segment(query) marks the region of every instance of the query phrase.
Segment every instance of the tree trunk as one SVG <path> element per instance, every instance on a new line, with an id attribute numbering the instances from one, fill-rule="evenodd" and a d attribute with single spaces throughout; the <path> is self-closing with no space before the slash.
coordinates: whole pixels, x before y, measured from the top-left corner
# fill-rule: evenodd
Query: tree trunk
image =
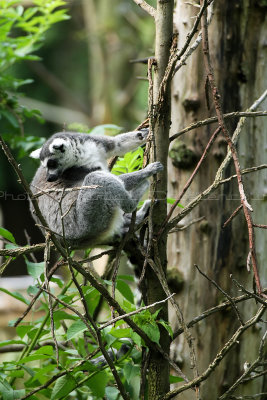
<path id="1" fill-rule="evenodd" d="M 249 248 L 246 221 L 241 211 L 226 228 L 222 229 L 224 223 L 240 203 L 236 179 L 230 183 L 223 185 L 182 221 L 185 224 L 197 217 L 206 216 L 202 221 L 191 226 L 186 230 L 171 234 L 168 243 L 168 266 L 177 268 L 182 274 L 184 281 L 183 288 L 177 297 L 187 322 L 208 308 L 218 304 L 222 296 L 209 282 L 198 273 L 194 267 L 195 263 L 209 276 L 231 295 L 240 295 L 230 279 L 230 273 L 248 289 L 252 289 L 252 274 L 247 272 L 246 261 Z M 209 28 L 210 48 L 216 80 L 222 97 L 223 113 L 240 110 L 245 111 L 260 96 L 267 86 L 267 72 L 264 62 L 267 53 L 266 40 L 266 3 L 262 1 L 248 2 L 244 0 L 229 2 L 219 0 L 214 3 L 214 17 Z M 208 112 L 205 90 L 205 73 L 201 45 L 188 60 L 187 65 L 180 69 L 173 79 L 172 98 L 172 135 L 193 122 L 215 115 L 211 94 L 210 101 L 211 108 Z M 256 360 L 262 329 L 248 331 L 238 346 L 234 347 L 200 390 L 202 399 L 213 400 L 227 389 L 243 371 L 243 363 Z M 216 123 L 187 133 L 173 143 L 176 149 L 176 161 L 169 159 L 169 196 L 176 198 L 189 178 L 211 135 L 217 127 Z M 197 356 L 199 373 L 203 372 L 237 327 L 238 321 L 233 311 L 228 311 L 209 318 L 198 324 L 192 330 Z M 266 120 L 262 118 L 252 118 L 246 121 L 238 143 L 238 151 L 241 169 L 266 163 Z M 210 153 L 181 203 L 185 205 L 213 182 L 216 171 L 226 153 L 226 146 L 224 138 L 220 135 Z M 266 169 L 244 176 L 245 189 L 254 210 L 253 217 L 255 223 L 266 224 L 264 205 L 266 198 Z M 178 0 L 174 16 L 174 25 L 179 34 L 178 49 L 184 43 L 186 36 L 194 21 L 191 17 L 199 11 L 192 4 Z M 189 368 L 188 349 L 184 336 L 182 334 L 171 349 L 183 366 L 183 372 L 189 377 L 193 376 Z M 256 235 L 256 249 L 258 264 L 262 278 L 267 245 L 266 231 L 257 230 Z M 234 395 L 245 395 L 263 392 L 263 379 L 260 378 L 240 387 Z M 250 318 L 255 307 L 255 302 L 249 301 L 238 306 L 244 321 Z M 226 120 L 231 135 L 236 127 L 237 120 Z M 227 177 L 235 173 L 232 162 L 226 171 Z M 187 391 L 180 397 L 184 399 L 192 399 L 192 392 Z M 266 110 L 266 102 L 259 107 Z M 174 167 L 172 160 L 178 167 Z"/>
<path id="2" fill-rule="evenodd" d="M 156 104 L 155 115 L 155 125 L 152 121 L 155 138 L 155 148 L 156 160 L 161 162 L 165 169 L 158 176 L 159 179 L 156 184 L 155 197 L 159 201 L 154 205 L 153 214 L 153 234 L 157 232 L 166 217 L 167 179 L 168 137 L 170 126 L 170 87 L 168 87 L 166 93 L 164 105 L 159 111 Z M 159 94 L 160 86 L 168 63 L 172 38 L 173 28 L 173 0 L 158 0 L 155 21 L 156 36 L 155 45 L 155 57 L 156 63 L 154 75 L 153 90 L 153 98 L 156 103 Z M 149 354 L 148 371 L 148 400 L 159 399 L 161 396 L 169 391 L 169 363 L 157 352 L 150 350 Z M 167 297 L 155 273 L 149 267 L 146 274 L 147 290 L 147 303 L 152 304 Z M 167 236 L 163 234 L 157 244 L 158 248 L 158 257 L 164 273 L 166 274 L 167 264 L 166 248 L 167 242 Z M 160 344 L 167 355 L 168 354 L 170 342 L 168 333 L 165 328 L 159 326 L 161 334 Z M 168 322 L 168 313 L 167 304 L 153 309 L 152 313 L 161 308 L 159 317 Z M 154 251 L 153 257 L 157 257 Z"/>

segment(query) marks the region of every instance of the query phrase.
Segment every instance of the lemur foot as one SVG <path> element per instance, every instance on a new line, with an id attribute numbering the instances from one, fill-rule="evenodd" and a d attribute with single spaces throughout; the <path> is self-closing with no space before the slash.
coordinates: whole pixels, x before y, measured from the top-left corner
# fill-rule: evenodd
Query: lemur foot
<path id="1" fill-rule="evenodd" d="M 149 131 L 149 129 L 147 128 L 143 128 L 138 131 L 137 132 L 137 136 L 140 140 L 144 141 L 143 140 L 147 138 Z"/>
<path id="2" fill-rule="evenodd" d="M 158 174 L 157 173 L 162 171 L 164 169 L 163 165 L 159 162 L 155 162 L 150 164 L 145 168 L 151 171 L 153 175 L 154 174 Z"/>

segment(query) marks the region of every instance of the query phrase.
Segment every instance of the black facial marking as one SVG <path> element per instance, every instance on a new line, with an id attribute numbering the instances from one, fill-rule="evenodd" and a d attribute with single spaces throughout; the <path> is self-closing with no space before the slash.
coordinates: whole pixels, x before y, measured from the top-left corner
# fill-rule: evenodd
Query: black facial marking
<path id="1" fill-rule="evenodd" d="M 59 145 L 53 145 L 53 148 L 56 150 L 60 150 L 63 154 L 65 152 L 65 148 L 63 144 Z"/>
<path id="2" fill-rule="evenodd" d="M 47 168 L 56 168 L 58 167 L 58 163 L 57 161 L 53 159 L 49 159 L 47 162 Z"/>
<path id="3" fill-rule="evenodd" d="M 92 168 L 80 167 L 71 167 L 64 171 L 62 175 L 62 178 L 69 181 L 78 181 L 84 178 L 84 177 L 90 173 L 91 173 L 102 169 L 99 167 Z"/>

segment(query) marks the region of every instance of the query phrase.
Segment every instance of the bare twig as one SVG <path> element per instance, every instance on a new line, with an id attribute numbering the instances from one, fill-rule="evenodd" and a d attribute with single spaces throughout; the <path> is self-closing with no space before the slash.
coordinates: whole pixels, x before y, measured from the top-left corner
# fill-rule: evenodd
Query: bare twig
<path id="1" fill-rule="evenodd" d="M 253 226 L 259 228 L 263 229 L 267 229 L 267 225 L 261 224 L 257 224 L 253 223 Z"/>
<path id="2" fill-rule="evenodd" d="M 207 15 L 205 10 L 201 19 L 201 23 L 203 39 L 202 41 L 204 58 L 204 62 L 212 94 L 218 121 L 231 152 L 237 176 L 238 187 L 240 195 L 241 204 L 243 205 L 243 210 L 246 220 L 248 229 L 249 241 L 249 250 L 251 254 L 252 265 L 256 284 L 259 295 L 262 291 L 258 270 L 256 256 L 253 223 L 251 215 L 252 208 L 248 202 L 246 196 L 243 185 L 241 170 L 235 145 L 224 122 L 219 92 L 215 82 L 213 70 L 209 50 L 209 44 L 207 24 Z M 205 5 L 205 0 L 201 0 L 200 2 L 201 6 Z"/>
<path id="3" fill-rule="evenodd" d="M 238 213 L 242 208 L 242 204 L 240 204 L 231 215 L 225 222 L 222 227 L 224 229 L 232 220 Z"/>
<path id="4" fill-rule="evenodd" d="M 233 346 L 237 344 L 241 335 L 250 327 L 254 325 L 258 322 L 265 311 L 266 307 L 262 305 L 254 316 L 249 320 L 242 326 L 240 326 L 224 346 L 217 354 L 213 361 L 211 362 L 207 368 L 200 376 L 185 384 L 177 388 L 162 396 L 160 400 L 168 400 L 185 391 L 200 384 L 202 382 L 206 380 L 214 370 L 220 363 Z"/>
<path id="5" fill-rule="evenodd" d="M 255 293 L 253 293 L 249 291 L 235 279 L 234 279 L 231 274 L 230 276 L 235 285 L 245 293 L 250 295 L 258 302 L 266 306 L 267 306 L 267 300 L 262 299 L 260 296 Z"/>
<path id="6" fill-rule="evenodd" d="M 229 301 L 233 309 L 236 314 L 237 318 L 242 326 L 244 326 L 244 322 L 242 320 L 241 316 L 237 307 L 231 296 L 222 289 L 214 280 L 210 278 L 202 271 L 201 270 L 198 265 L 195 264 L 194 266 L 196 267 L 199 273 L 203 276 L 217 288 Z"/>
<path id="7" fill-rule="evenodd" d="M 226 300 L 228 301 L 226 301 L 203 312 L 199 315 L 197 316 L 187 323 L 187 327 L 190 328 L 200 321 L 217 312 L 223 311 L 224 310 L 230 307 L 231 305 L 230 301 Z M 253 294 L 247 293 L 249 294 L 239 296 L 237 297 L 232 297 L 232 302 L 236 303 L 249 300 L 249 299 L 253 298 Z M 173 336 L 173 340 L 183 333 L 183 328 L 181 327 L 174 332 Z M 262 291 L 267 294 L 267 292 L 266 288 Z"/>
<path id="8" fill-rule="evenodd" d="M 174 233 L 176 232 L 185 230 L 194 224 L 195 224 L 203 220 L 204 218 L 205 220 L 205 216 L 201 216 L 203 217 L 196 218 L 191 221 L 187 224 L 185 225 L 177 226 L 177 227 L 172 229 L 169 233 Z"/>
<path id="9" fill-rule="evenodd" d="M 183 374 L 179 367 L 172 361 L 167 353 L 165 353 L 161 347 L 150 339 L 141 328 L 132 321 L 130 317 L 125 317 L 126 313 L 121 307 L 115 299 L 111 296 L 106 288 L 87 270 L 79 265 L 79 263 L 72 261 L 73 267 L 85 277 L 91 284 L 94 287 L 102 294 L 110 306 L 115 308 L 119 315 L 124 315 L 124 319 L 127 324 L 143 339 L 147 346 L 155 351 L 159 352 L 169 363 L 177 372 L 177 373 L 185 379 L 185 381 L 188 381 L 187 377 Z"/>
<path id="10" fill-rule="evenodd" d="M 218 121 L 218 117 L 214 116 L 201 121 L 196 122 L 191 124 L 177 133 L 173 135 L 169 138 L 170 142 L 174 140 L 184 134 L 194 129 L 210 124 L 215 123 Z M 223 114 L 223 118 L 225 119 L 229 119 L 239 117 L 252 117 L 263 116 L 267 116 L 267 111 L 246 111 L 242 112 L 233 112 L 225 114 Z"/>
<path id="11" fill-rule="evenodd" d="M 236 389 L 240 384 L 244 382 L 245 378 L 247 378 L 255 369 L 260 363 L 263 358 L 263 348 L 266 341 L 267 334 L 266 330 L 261 340 L 260 346 L 259 349 L 259 355 L 258 357 L 247 369 L 234 383 L 222 396 L 220 396 L 218 400 L 224 400 L 228 398 Z"/>
<path id="12" fill-rule="evenodd" d="M 48 387 L 54 382 L 61 377 L 66 375 L 70 373 L 75 369 L 82 366 L 84 364 L 91 359 L 99 352 L 99 348 L 95 349 L 90 355 L 86 356 L 83 360 L 78 362 L 68 369 L 65 370 L 55 375 L 44 384 L 36 388 L 32 391 L 23 397 L 22 396 L 21 400 L 25 400 L 32 396 L 39 391 Z M 90 376 L 90 374 L 88 378 L 89 380 Z"/>
<path id="13" fill-rule="evenodd" d="M 185 216 L 189 214 L 193 208 L 194 208 L 202 201 L 209 196 L 221 185 L 230 181 L 235 178 L 236 178 L 236 175 L 233 175 L 227 178 L 223 179 L 220 172 L 222 171 L 221 167 L 225 163 L 223 162 L 220 167 L 212 184 L 206 189 L 198 195 L 175 217 L 167 224 L 166 229 L 169 230 L 176 226 L 177 223 L 182 220 Z M 267 164 L 262 164 L 262 165 L 256 167 L 248 168 L 240 171 L 242 175 L 256 171 L 267 168 Z"/>
<path id="14" fill-rule="evenodd" d="M 36 189 L 40 191 L 36 193 L 33 196 L 33 198 L 37 198 L 43 195 L 47 195 L 51 193 L 63 193 L 61 192 L 67 193 L 75 191 L 79 191 L 87 189 L 95 189 L 101 186 L 98 185 L 87 185 L 83 186 L 68 188 L 56 188 L 46 189 L 44 190 L 40 188 L 35 186 Z M 53 199 L 55 200 L 54 197 Z"/>
<path id="15" fill-rule="evenodd" d="M 214 132 L 209 140 L 203 153 L 197 165 L 194 170 L 177 199 L 171 207 L 171 208 L 160 230 L 157 235 L 159 236 L 162 232 L 166 226 L 172 215 L 175 209 L 190 186 L 193 180 L 198 172 L 210 149 L 215 140 L 219 134 L 222 128 L 218 127 Z"/>
<path id="16" fill-rule="evenodd" d="M 45 282 L 44 282 L 42 287 L 40 288 L 36 294 L 32 299 L 26 310 L 23 312 L 22 316 L 17 319 L 14 324 L 14 327 L 18 326 L 19 324 L 26 316 L 32 308 L 35 303 L 40 295 L 41 295 L 44 285 L 45 287 Z M 50 279 L 59 267 L 60 265 L 60 263 L 56 263 L 47 274 L 47 279 L 50 280 Z"/>
<path id="17" fill-rule="evenodd" d="M 135 315 L 155 306 L 166 302 L 167 301 L 176 294 L 174 293 L 173 293 L 165 299 L 146 306 L 141 307 L 136 310 L 131 312 L 124 315 L 121 315 L 103 324 L 99 329 L 101 330 L 107 327 L 108 326 L 113 324 L 119 320 L 126 318 L 124 317 L 129 317 L 133 315 Z"/>
<path id="18" fill-rule="evenodd" d="M 145 0 L 133 0 L 136 4 L 149 14 L 151 16 L 154 18 L 156 17 L 156 9 L 147 3 L 146 2 Z"/>
<path id="19" fill-rule="evenodd" d="M 48 232 L 46 235 L 46 245 L 44 253 L 44 260 L 45 266 L 44 270 L 45 276 L 44 287 L 49 291 L 50 291 L 49 282 L 49 272 L 48 267 L 49 269 L 50 255 L 50 235 Z M 59 367 L 59 353 L 57 339 L 56 339 L 54 322 L 53 313 L 53 308 L 52 299 L 49 293 L 48 298 L 48 302 L 50 317 L 50 322 L 52 337 L 54 342 L 56 354 L 57 367 Z"/>

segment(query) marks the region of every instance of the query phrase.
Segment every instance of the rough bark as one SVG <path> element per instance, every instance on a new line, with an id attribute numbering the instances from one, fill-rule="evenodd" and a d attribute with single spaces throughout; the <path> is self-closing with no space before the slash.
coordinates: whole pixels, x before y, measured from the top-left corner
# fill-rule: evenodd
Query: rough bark
<path id="1" fill-rule="evenodd" d="M 168 246 L 168 266 L 177 268 L 183 275 L 184 285 L 178 296 L 187 322 L 206 309 L 218 303 L 221 295 L 194 268 L 195 263 L 229 293 L 237 294 L 229 276 L 231 274 L 248 288 L 252 290 L 252 274 L 247 273 L 246 262 L 248 251 L 247 228 L 243 214 L 239 213 L 225 229 L 220 228 L 240 203 L 236 180 L 222 187 L 182 222 L 186 223 L 195 218 L 205 215 L 205 219 L 184 231 L 171 234 Z M 264 63 L 267 51 L 265 39 L 266 25 L 266 7 L 262 6 L 263 2 L 225 2 L 220 0 L 215 3 L 213 20 L 209 28 L 210 48 L 217 83 L 222 96 L 223 112 L 246 110 L 263 91 L 267 82 L 267 73 Z M 172 95 L 172 135 L 193 122 L 215 115 L 210 95 L 211 110 L 207 111 L 203 57 L 200 46 L 180 71 L 174 76 Z M 217 398 L 242 372 L 245 361 L 251 362 L 256 358 L 261 330 L 248 331 L 245 339 L 240 342 L 201 388 L 201 398 L 207 400 Z M 175 167 L 169 159 L 169 196 L 176 198 L 191 174 L 196 161 L 202 153 L 211 135 L 218 126 L 214 124 L 207 127 L 199 128 L 183 135 L 175 145 L 179 149 L 182 160 L 178 162 L 179 168 Z M 238 322 L 233 312 L 229 311 L 206 320 L 192 330 L 197 351 L 199 372 L 203 371 L 237 326 Z M 241 135 L 238 145 L 238 151 L 241 168 L 251 167 L 266 162 L 266 135 L 263 128 L 267 121 L 263 118 L 254 118 L 247 121 Z M 202 191 L 213 182 L 216 171 L 226 152 L 226 146 L 223 138 L 219 135 L 213 148 L 188 192 L 181 202 L 186 205 L 190 199 Z M 255 223 L 266 223 L 264 212 L 264 201 L 266 197 L 266 170 L 244 177 L 245 189 L 254 210 L 253 216 Z M 197 13 L 196 9 L 189 4 L 178 0 L 175 12 L 174 24 L 179 33 L 178 48 L 184 43 L 187 34 L 193 23 L 191 17 Z M 259 230 L 256 233 L 256 252 L 262 278 L 267 245 L 267 233 Z M 188 348 L 182 335 L 172 349 L 183 365 L 190 365 L 188 358 Z M 254 394 L 263 391 L 263 379 L 260 378 L 239 388 L 235 394 Z M 242 317 L 247 321 L 254 309 L 253 301 L 239 306 Z M 231 134 L 236 124 L 236 120 L 226 121 Z M 192 393 L 186 392 L 180 398 L 192 400 Z M 227 175 L 234 172 L 232 162 L 227 171 Z M 266 100 L 260 109 L 266 109 Z M 185 373 L 191 376 L 189 368 Z M 266 281 L 261 284 L 266 287 Z"/>
<path id="2" fill-rule="evenodd" d="M 155 204 L 153 212 L 153 230 L 154 234 L 158 231 L 162 223 L 166 217 L 167 179 L 168 137 L 170 125 L 170 88 L 168 88 L 163 108 L 159 110 L 156 104 L 153 127 L 155 138 L 155 148 L 156 160 L 162 163 L 164 167 L 164 171 L 158 175 L 158 180 L 156 184 L 155 196 L 159 201 Z M 159 94 L 159 90 L 169 58 L 172 39 L 173 13 L 173 0 L 158 0 L 155 21 L 156 36 L 155 49 L 155 66 L 153 88 L 153 94 L 155 104 Z M 158 399 L 169 390 L 169 366 L 159 353 L 150 350 L 148 368 L 148 400 Z M 166 295 L 157 277 L 148 267 L 146 276 L 147 288 L 147 300 L 148 304 L 164 299 Z M 164 273 L 167 267 L 166 244 L 168 239 L 163 234 L 157 244 L 158 248 L 158 255 L 154 253 L 154 256 L 158 256 Z M 169 354 L 169 337 L 167 331 L 162 327 L 160 327 L 161 335 L 160 343 L 165 352 Z M 168 321 L 167 305 L 162 307 L 158 317 Z M 153 312 L 157 311 L 154 308 Z"/>

